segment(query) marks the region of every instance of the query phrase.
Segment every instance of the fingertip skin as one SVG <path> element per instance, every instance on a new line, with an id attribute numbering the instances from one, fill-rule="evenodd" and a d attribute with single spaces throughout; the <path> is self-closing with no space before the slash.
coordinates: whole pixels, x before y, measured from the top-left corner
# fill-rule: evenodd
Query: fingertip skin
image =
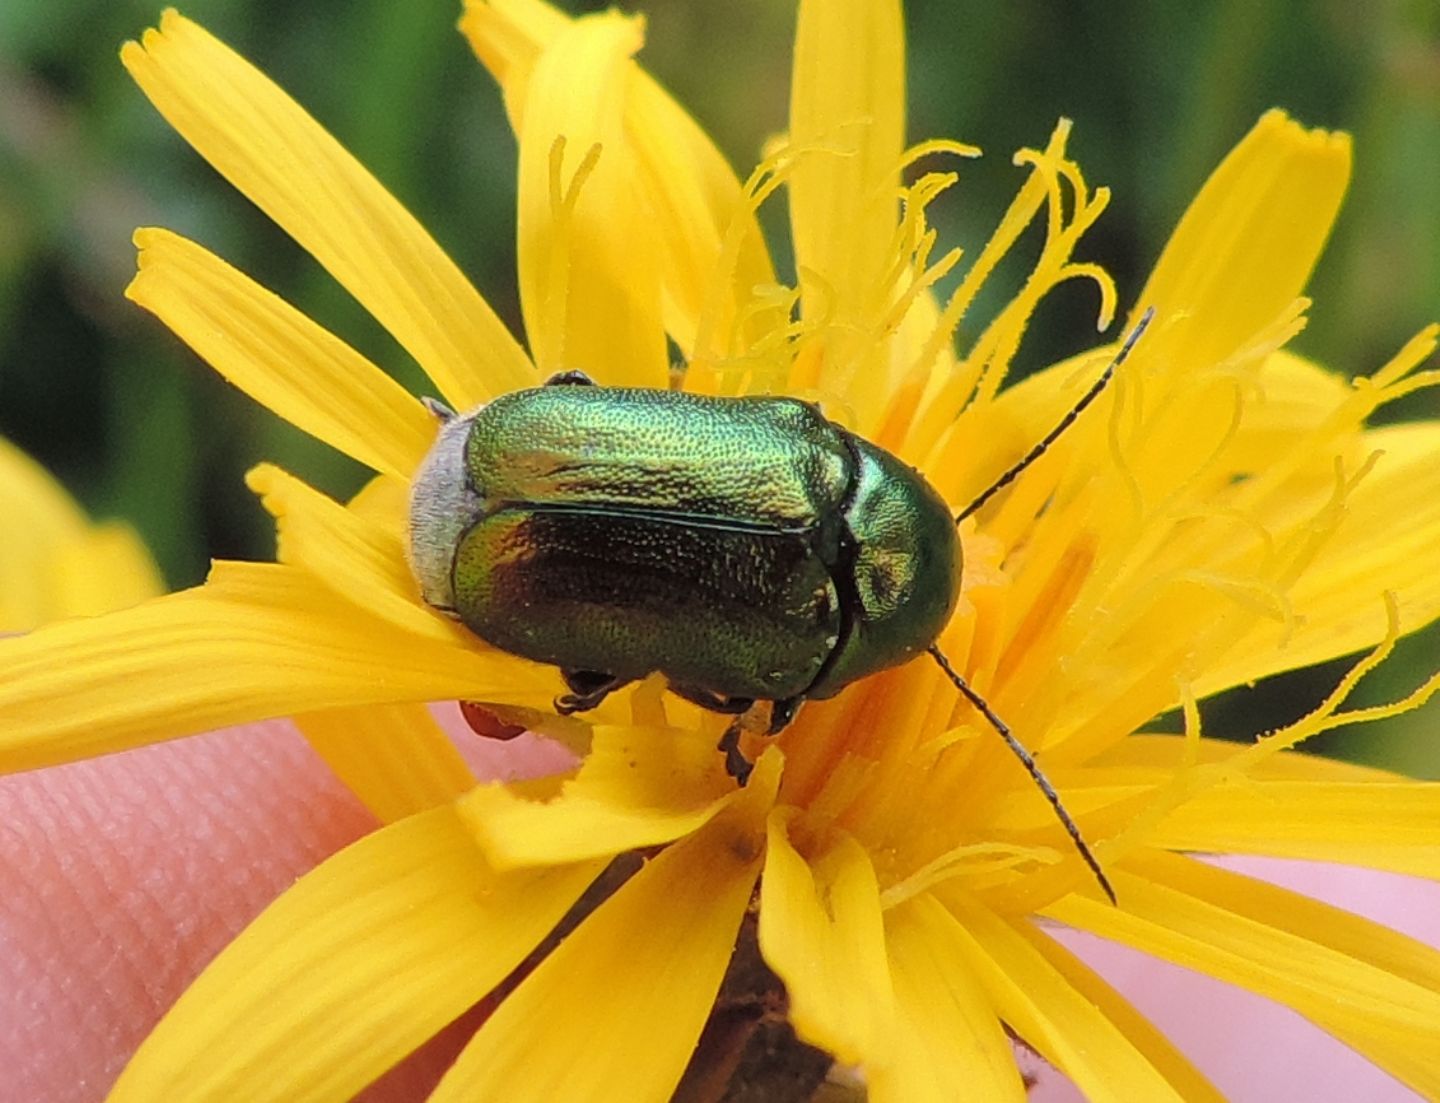
<path id="1" fill-rule="evenodd" d="M 90 1103 L 103 1098 L 130 1054 L 207 961 L 280 892 L 324 858 L 377 825 L 287 722 L 273 720 L 68 765 L 0 778 L 0 1062 L 0 1098 L 52 1103 Z"/>
<path id="2" fill-rule="evenodd" d="M 1185 1052 L 1227 1098 L 1293 1100 L 1324 1099 L 1364 1100 L 1368 1103 L 1413 1103 L 1421 1097 L 1360 1054 L 1285 1006 L 1206 975 L 1149 956 L 1137 950 L 1084 932 L 1058 927 L 1053 930 L 1056 939 L 1098 971 Z M 1205 861 L 1236 873 L 1247 874 L 1357 914 L 1433 946 L 1440 946 L 1440 885 L 1430 880 L 1354 866 L 1252 856 L 1211 856 Z M 1029 1097 L 1035 1103 L 1082 1103 L 1082 1094 L 1061 1074 L 1042 1062 Z"/>

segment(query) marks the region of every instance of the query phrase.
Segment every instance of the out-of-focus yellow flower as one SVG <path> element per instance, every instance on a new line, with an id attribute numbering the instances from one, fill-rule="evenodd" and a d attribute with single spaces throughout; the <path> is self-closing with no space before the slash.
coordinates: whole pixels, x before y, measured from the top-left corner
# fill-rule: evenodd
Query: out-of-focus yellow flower
<path id="1" fill-rule="evenodd" d="M 0 550 L 0 633 L 24 632 L 48 622 L 74 616 L 88 616 L 129 607 L 163 592 L 163 584 L 156 565 L 132 528 L 121 522 L 92 523 L 66 492 L 38 463 L 7 441 L 0 439 L 0 517 L 5 518 L 5 538 Z"/>
<path id="2" fill-rule="evenodd" d="M 1040 756 L 1119 892 L 1106 902 L 1025 773 L 929 662 L 909 664 L 806 707 L 738 791 L 713 750 L 723 720 L 668 697 L 653 680 L 615 695 L 588 717 L 588 753 L 577 771 L 545 783 L 478 786 L 418 701 L 458 697 L 543 710 L 561 686 L 554 672 L 488 648 L 420 602 L 404 558 L 406 485 L 435 433 L 424 407 L 358 353 L 199 246 L 160 229 L 140 231 L 140 273 L 128 293 L 257 400 L 378 472 L 356 501 L 341 505 L 268 465 L 249 480 L 280 523 L 279 564 L 219 563 L 205 586 L 96 621 L 63 625 L 0 645 L 0 764 L 33 767 L 267 716 L 289 715 L 387 825 L 305 876 L 214 961 L 139 1051 L 113 1098 L 346 1099 L 508 978 L 512 984 L 437 1090 L 434 1099 L 665 1100 L 683 1075 L 752 904 L 761 955 L 784 983 L 794 1030 L 862 1074 L 875 1100 L 1023 1099 L 1007 1027 L 1100 1099 L 1214 1098 L 1201 1073 L 1047 931 L 1046 919 L 1093 931 L 1285 1002 L 1424 1093 L 1440 1094 L 1440 954 L 1382 927 L 1187 857 L 1204 850 L 1322 858 L 1440 877 L 1437 787 L 1294 754 L 1309 735 L 1409 708 L 1436 691 L 1435 679 L 1395 706 L 1345 711 L 1347 693 L 1397 637 L 1440 613 L 1440 424 L 1365 428 L 1376 407 L 1436 378 L 1416 368 L 1436 345 L 1432 327 L 1355 385 L 1282 349 L 1304 322 L 1303 288 L 1333 222 L 1351 170 L 1346 137 L 1304 129 L 1275 111 L 1220 166 L 1186 213 L 1134 307 L 1157 318 L 1108 395 L 965 529 L 965 594 L 940 646 Z M 462 27 L 501 86 L 519 141 L 519 282 L 530 356 L 411 217 L 284 93 L 207 33 L 172 13 L 122 56 L 143 89 L 190 143 L 305 247 L 396 336 L 451 404 L 464 408 L 566 366 L 612 385 L 668 385 L 667 335 L 685 354 L 684 387 L 716 393 L 795 392 L 914 463 L 957 505 L 967 502 L 1054 425 L 1114 351 L 1104 346 L 1001 390 L 1034 307 L 1061 280 L 1094 280 L 1107 325 L 1117 304 L 1110 277 L 1074 252 L 1108 200 L 1065 154 L 1069 123 L 1015 161 L 1027 175 L 990 241 L 973 259 L 938 250 L 926 206 L 957 181 L 947 159 L 975 151 L 946 141 L 906 148 L 899 4 L 859 0 L 801 2 L 789 134 L 742 185 L 689 116 L 634 64 L 643 24 L 614 12 L 572 20 L 536 0 L 476 0 Z M 1317 712 L 1244 748 L 1203 739 L 1196 701 L 1223 688 L 1374 646 Z M 1044 243 L 1021 290 L 983 326 L 968 311 L 1003 256 L 1037 219 Z M 777 187 L 787 187 L 800 286 L 776 278 L 753 212 Z M 639 851 L 650 858 L 553 947 L 544 940 L 614 856 Z M 1184 733 L 1143 734 L 1153 717 L 1179 707 Z M 931 288 L 954 269 L 959 289 L 942 301 Z"/>

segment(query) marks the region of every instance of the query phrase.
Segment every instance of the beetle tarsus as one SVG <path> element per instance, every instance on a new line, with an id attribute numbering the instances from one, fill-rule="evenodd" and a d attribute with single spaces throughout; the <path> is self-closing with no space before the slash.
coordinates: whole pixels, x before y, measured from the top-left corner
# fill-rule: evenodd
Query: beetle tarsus
<path id="1" fill-rule="evenodd" d="M 727 773 L 737 781 L 740 787 L 745 787 L 755 766 L 745 756 L 741 750 L 739 744 L 742 727 L 741 721 L 737 719 L 728 725 L 717 745 L 718 749 L 724 753 Z"/>
<path id="2" fill-rule="evenodd" d="M 559 715 L 565 716 L 594 709 L 612 692 L 627 683 L 627 679 L 601 672 L 571 669 L 562 669 L 561 675 L 571 692 L 557 697 L 554 702 L 554 708 Z"/>
<path id="3" fill-rule="evenodd" d="M 773 701 L 767 735 L 776 735 L 789 725 L 794 718 L 805 698 L 802 694 L 797 696 Z"/>
<path id="4" fill-rule="evenodd" d="M 755 698 L 727 696 L 697 687 L 672 685 L 671 688 L 676 694 L 708 711 L 726 715 L 739 715 L 747 712 L 754 706 Z"/>

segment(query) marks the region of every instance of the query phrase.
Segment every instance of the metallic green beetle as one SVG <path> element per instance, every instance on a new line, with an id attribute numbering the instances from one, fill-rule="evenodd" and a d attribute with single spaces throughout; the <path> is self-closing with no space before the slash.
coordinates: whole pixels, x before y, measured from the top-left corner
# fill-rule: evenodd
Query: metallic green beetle
<path id="1" fill-rule="evenodd" d="M 911 659 L 936 640 L 960 593 L 961 551 L 950 510 L 914 468 L 825 418 L 814 404 L 780 397 L 714 398 L 667 391 L 586 386 L 586 378 L 569 372 L 543 387 L 506 394 L 466 417 L 449 419 L 417 477 L 412 502 L 412 561 L 426 601 L 455 615 L 482 639 L 508 652 L 558 666 L 571 691 L 555 703 L 562 713 L 589 709 L 616 687 L 659 671 L 678 694 L 715 711 L 741 714 L 758 700 L 773 702 L 771 728 L 779 730 L 804 699 L 831 697 L 852 681 Z M 732 773 L 745 768 L 730 752 Z"/>
<path id="2" fill-rule="evenodd" d="M 759 701 L 771 701 L 770 732 L 782 730 L 805 699 L 831 697 L 856 680 L 928 652 L 958 689 L 998 732 L 1033 777 L 1106 894 L 1115 899 L 1108 880 L 1034 758 L 934 645 L 958 600 L 963 555 L 955 527 L 1036 460 L 1100 394 L 1154 316 L 1147 310 L 1099 379 L 1040 442 L 956 516 L 916 469 L 829 420 L 812 404 L 785 397 L 714 398 L 662 390 L 597 387 L 580 372 L 561 373 L 542 387 L 510 393 L 462 417 L 432 403 L 443 425 L 412 486 L 409 557 L 424 598 L 500 649 L 558 667 L 570 691 L 554 702 L 561 714 L 587 710 L 627 683 L 659 671 L 678 694 L 711 710 L 739 715 Z M 740 752 L 738 720 L 721 740 L 728 770 L 743 784 L 752 767 Z"/>

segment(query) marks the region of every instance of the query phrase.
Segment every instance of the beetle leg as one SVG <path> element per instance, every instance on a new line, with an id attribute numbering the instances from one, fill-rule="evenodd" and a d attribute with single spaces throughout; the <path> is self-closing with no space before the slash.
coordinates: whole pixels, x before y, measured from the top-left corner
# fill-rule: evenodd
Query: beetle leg
<path id="1" fill-rule="evenodd" d="M 676 686 L 669 687 L 678 695 L 707 710 L 726 715 L 738 715 L 749 711 L 755 702 L 755 698 L 743 697 L 729 697 L 700 688 Z"/>
<path id="2" fill-rule="evenodd" d="M 571 692 L 557 697 L 554 702 L 554 708 L 559 715 L 565 716 L 595 708 L 612 692 L 626 684 L 630 679 L 595 671 L 561 669 L 561 675 Z"/>
<path id="3" fill-rule="evenodd" d="M 735 778 L 741 788 L 745 786 L 753 769 L 753 764 L 744 756 L 738 744 L 742 729 L 742 721 L 738 717 L 727 726 L 717 745 L 718 749 L 724 753 L 727 774 Z"/>
<path id="4" fill-rule="evenodd" d="M 776 735 L 789 725 L 794 718 L 805 698 L 801 694 L 794 697 L 773 701 L 767 735 Z"/>
<path id="5" fill-rule="evenodd" d="M 595 386 L 594 380 L 581 370 L 568 370 L 556 373 L 546 380 L 544 386 L 568 386 L 572 385 Z"/>
<path id="6" fill-rule="evenodd" d="M 753 763 L 748 760 L 740 749 L 739 740 L 744 727 L 743 717 L 737 715 L 722 735 L 717 748 L 724 753 L 727 773 L 736 779 L 741 787 L 745 786 L 753 769 Z M 804 700 L 803 696 L 771 701 L 771 715 L 766 735 L 776 735 L 791 722 Z M 755 702 L 741 698 L 717 698 L 714 704 L 707 704 L 702 701 L 695 701 L 715 711 L 736 713 L 746 711 Z M 745 709 L 738 708 L 743 704 Z"/>
<path id="7" fill-rule="evenodd" d="M 741 787 L 745 785 L 753 769 L 753 765 L 740 750 L 739 742 L 744 726 L 744 714 L 749 712 L 755 703 L 755 699 L 746 697 L 730 697 L 697 687 L 672 685 L 670 689 L 678 695 L 707 710 L 736 717 L 725 730 L 716 746 L 724 754 L 727 774 L 736 779 Z"/>

